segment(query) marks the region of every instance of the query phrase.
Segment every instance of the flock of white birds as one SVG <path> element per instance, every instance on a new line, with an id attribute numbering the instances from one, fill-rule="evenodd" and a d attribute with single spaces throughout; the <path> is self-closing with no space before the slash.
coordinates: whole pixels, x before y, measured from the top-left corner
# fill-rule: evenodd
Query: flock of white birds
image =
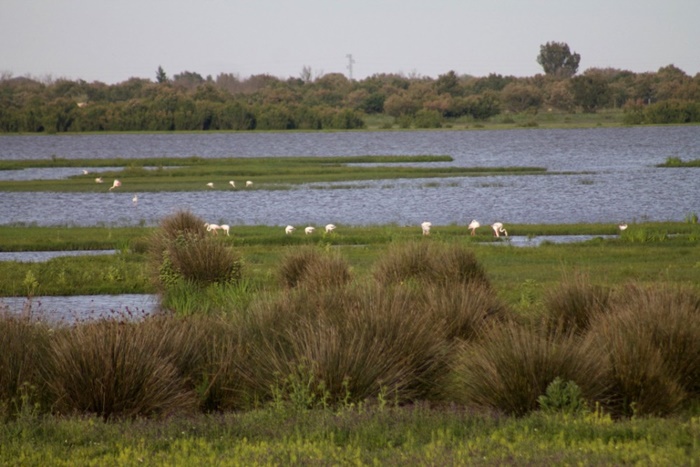
<path id="1" fill-rule="evenodd" d="M 506 237 L 508 237 L 508 233 L 504 226 L 504 224 L 500 222 L 496 222 L 491 225 L 492 230 L 495 237 L 500 237 L 501 233 Z M 480 222 L 476 220 L 472 220 L 468 226 L 468 228 L 471 232 L 471 235 L 474 236 L 477 228 L 481 227 Z M 426 221 L 421 224 L 421 226 L 423 235 L 430 235 L 430 231 L 432 226 L 432 222 Z"/>
<path id="2" fill-rule="evenodd" d="M 205 225 L 206 229 L 216 235 L 219 230 L 223 230 L 229 236 L 230 226 L 225 224 L 221 225 L 206 223 Z M 495 237 L 500 237 L 502 233 L 506 237 L 508 237 L 508 233 L 502 222 L 496 222 L 490 225 Z M 476 235 L 476 230 L 481 226 L 480 222 L 475 219 L 473 219 L 468 226 L 472 236 Z M 430 231 L 432 226 L 432 222 L 426 221 L 421 223 L 422 235 L 430 235 Z M 333 224 L 327 224 L 325 227 L 325 233 L 332 233 L 337 227 Z M 121 187 L 122 183 L 116 178 L 108 191 Z M 310 235 L 314 233 L 316 228 L 312 226 L 308 226 L 304 229 L 305 235 Z M 290 235 L 297 229 L 293 226 L 289 225 L 285 227 L 285 234 Z M 627 224 L 622 223 L 617 226 L 621 232 L 627 229 Z M 135 194 L 132 199 L 132 204 L 137 207 L 138 201 L 138 195 Z M 245 182 L 245 187 L 251 187 L 254 183 L 249 180 Z M 101 176 L 94 179 L 96 183 L 103 183 Z M 228 182 L 234 189 L 236 188 L 235 181 L 232 180 Z M 214 183 L 210 182 L 205 185 L 210 188 L 214 188 Z M 88 170 L 82 170 L 84 175 L 88 174 Z"/>

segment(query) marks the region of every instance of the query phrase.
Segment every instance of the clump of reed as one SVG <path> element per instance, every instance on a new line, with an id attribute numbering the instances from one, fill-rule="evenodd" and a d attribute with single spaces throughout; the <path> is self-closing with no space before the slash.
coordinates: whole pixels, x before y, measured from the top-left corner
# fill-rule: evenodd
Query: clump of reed
<path id="1" fill-rule="evenodd" d="M 202 286 L 215 283 L 232 283 L 240 280 L 242 273 L 242 263 L 239 256 L 228 246 L 207 232 L 202 219 L 187 211 L 180 211 L 161 220 L 160 228 L 150 238 L 150 262 L 155 284 L 162 292 L 181 281 Z"/>
<path id="2" fill-rule="evenodd" d="M 319 289 L 326 288 L 335 288 L 345 286 L 351 279 L 350 267 L 341 256 L 324 252 L 314 246 L 306 246 L 289 253 L 282 259 L 278 272 L 280 283 L 285 287 L 291 288 L 301 286 Z"/>
<path id="3" fill-rule="evenodd" d="M 538 327 L 509 321 L 491 327 L 476 340 L 466 343 L 455 353 L 452 368 L 452 380 L 447 390 L 449 399 L 466 404 L 490 408 L 513 415 L 519 416 L 538 409 L 539 399 L 556 378 L 574 382 L 581 388 L 584 399 L 591 402 L 601 400 L 606 393 L 606 377 L 607 369 L 605 357 L 591 339 L 582 338 L 572 333 L 552 333 Z"/>
<path id="4" fill-rule="evenodd" d="M 14 315 L 7 312 L 0 312 L 0 419 L 15 416 L 18 412 L 26 409 L 22 404 L 39 405 L 42 410 L 47 410 L 45 388 L 40 373 L 39 362 L 44 361 L 48 354 L 50 330 L 44 323 L 38 322 L 24 316 Z"/>
<path id="5" fill-rule="evenodd" d="M 381 284 L 386 285 L 415 282 L 442 285 L 450 285 L 460 283 L 479 283 L 485 286 L 490 285 L 486 272 L 473 253 L 459 245 L 430 242 L 410 242 L 392 246 L 378 261 L 375 267 L 374 274 L 375 280 Z"/>
<path id="6" fill-rule="evenodd" d="M 545 293 L 543 308 L 544 315 L 543 320 L 546 328 L 553 332 L 570 332 L 583 333 L 589 329 L 591 321 L 598 315 L 609 309 L 611 298 L 611 290 L 605 287 L 593 284 L 587 276 L 580 274 L 575 274 L 574 276 L 566 278 L 557 286 Z"/>
<path id="7" fill-rule="evenodd" d="M 700 398 L 700 297 L 696 292 L 662 286 L 645 287 L 631 284 L 618 293 L 609 312 L 598 316 L 591 324 L 591 334 L 597 346 L 605 350 L 605 357 L 610 364 L 611 410 L 620 415 L 666 415 L 674 413 L 687 403 Z"/>
<path id="8" fill-rule="evenodd" d="M 300 391 L 292 384 L 302 378 L 306 380 L 307 400 L 326 403 L 336 403 L 349 397 L 351 401 L 358 401 L 384 394 L 404 401 L 425 393 L 425 387 L 418 381 L 425 380 L 435 366 L 435 357 L 440 354 L 440 342 L 437 336 L 435 323 L 431 322 L 413 305 L 411 293 L 405 290 L 385 290 L 375 286 L 368 286 L 338 290 L 312 291 L 304 288 L 287 292 L 279 298 L 259 303 L 252 312 L 245 329 L 246 359 L 240 369 L 256 397 L 263 400 L 271 400 L 276 395 L 271 392 L 275 387 L 286 398 L 298 397 Z"/>
<path id="9" fill-rule="evenodd" d="M 198 403 L 197 395 L 185 376 L 200 363 L 192 357 L 198 351 L 189 341 L 198 337 L 192 335 L 192 328 L 172 320 L 148 319 L 141 322 L 121 322 L 114 320 L 102 320 L 59 329 L 54 334 L 43 369 L 46 384 L 54 402 L 52 409 L 60 414 L 87 413 L 96 414 L 104 418 L 163 415 L 194 409 Z"/>

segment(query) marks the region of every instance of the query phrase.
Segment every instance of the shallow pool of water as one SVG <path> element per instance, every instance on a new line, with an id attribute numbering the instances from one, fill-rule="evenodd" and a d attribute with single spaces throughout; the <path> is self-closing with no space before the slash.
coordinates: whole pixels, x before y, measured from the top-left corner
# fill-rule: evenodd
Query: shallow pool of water
<path id="1" fill-rule="evenodd" d="M 518 247 L 536 247 L 546 243 L 559 244 L 578 243 L 600 238 L 601 239 L 606 239 L 617 238 L 617 235 L 553 235 L 531 236 L 519 236 L 514 235 L 507 237 L 501 237 L 498 241 L 490 242 L 487 244 L 496 245 L 502 245 Z"/>
<path id="2" fill-rule="evenodd" d="M 116 250 L 74 250 L 70 251 L 36 251 L 14 252 L 0 252 L 0 261 L 34 262 L 45 262 L 57 257 L 74 256 L 112 255 L 116 253 Z"/>
<path id="3" fill-rule="evenodd" d="M 65 296 L 44 296 L 34 297 L 30 300 L 25 297 L 0 297 L 0 311 L 31 316 L 31 318 L 52 323 L 64 323 L 69 324 L 91 320 L 108 318 L 124 320 L 134 320 L 141 319 L 158 311 L 159 307 L 157 296 L 148 294 L 123 294 L 119 295 L 87 295 Z"/>

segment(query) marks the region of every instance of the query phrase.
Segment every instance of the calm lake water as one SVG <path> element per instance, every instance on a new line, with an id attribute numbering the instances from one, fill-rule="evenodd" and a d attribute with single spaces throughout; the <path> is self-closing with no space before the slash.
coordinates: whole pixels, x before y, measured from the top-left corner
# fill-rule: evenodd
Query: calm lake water
<path id="1" fill-rule="evenodd" d="M 313 133 L 233 133 L 0 136 L 0 159 L 45 159 L 53 156 L 66 158 L 225 157 L 383 155 L 451 155 L 455 160 L 447 166 L 536 166 L 570 174 L 401 180 L 305 185 L 289 190 L 252 190 L 163 193 L 139 193 L 138 206 L 133 205 L 127 181 L 118 192 L 90 193 L 0 193 L 0 224 L 57 225 L 156 225 L 162 217 L 186 208 L 210 222 L 235 225 L 324 225 L 330 222 L 345 225 L 385 224 L 416 225 L 428 219 L 434 225 L 465 224 L 476 218 L 484 225 L 497 221 L 508 223 L 632 222 L 647 220 L 683 220 L 687 214 L 700 212 L 700 168 L 655 168 L 670 156 L 687 160 L 700 158 L 700 126 L 553 130 L 362 132 Z"/>

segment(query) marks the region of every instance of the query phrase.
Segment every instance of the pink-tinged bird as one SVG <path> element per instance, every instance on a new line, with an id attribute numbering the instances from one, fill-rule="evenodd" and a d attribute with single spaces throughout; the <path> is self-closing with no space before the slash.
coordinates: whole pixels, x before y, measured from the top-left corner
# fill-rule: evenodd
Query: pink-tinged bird
<path id="1" fill-rule="evenodd" d="M 113 189 L 121 186 L 121 182 L 118 180 L 114 180 L 112 187 L 109 188 L 110 192 Z"/>
<path id="2" fill-rule="evenodd" d="M 222 227 L 216 224 L 205 223 L 204 225 L 207 231 L 211 232 L 215 235 L 217 235 L 218 234 L 218 230 L 222 228 Z"/>
<path id="3" fill-rule="evenodd" d="M 480 227 L 482 225 L 476 220 L 472 220 L 470 224 L 468 225 L 468 229 L 471 230 L 471 235 L 474 236 L 475 234 L 476 229 Z"/>
<path id="4" fill-rule="evenodd" d="M 508 238 L 508 234 L 502 222 L 497 222 L 491 225 L 494 233 L 495 238 L 496 237 L 500 237 L 501 232 L 502 233 Z"/>
<path id="5" fill-rule="evenodd" d="M 432 225 L 431 222 L 427 222 L 427 221 L 421 224 L 422 231 L 423 235 L 430 235 L 430 229 Z"/>

